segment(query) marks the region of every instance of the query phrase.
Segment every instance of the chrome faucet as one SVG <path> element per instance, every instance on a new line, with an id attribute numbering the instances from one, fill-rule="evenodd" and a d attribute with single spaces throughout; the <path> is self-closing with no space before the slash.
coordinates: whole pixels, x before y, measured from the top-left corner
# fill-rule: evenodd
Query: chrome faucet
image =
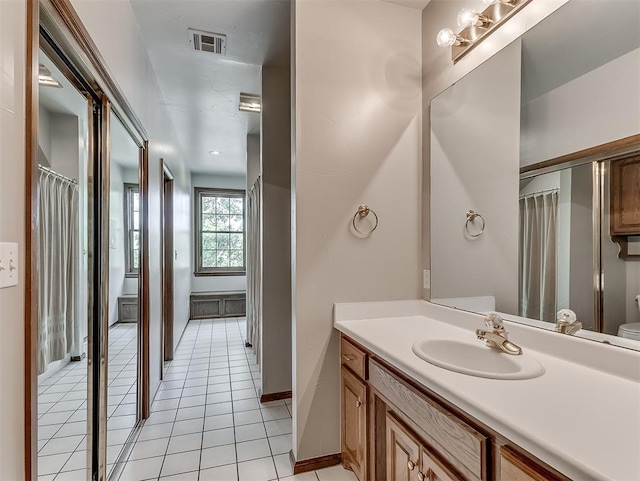
<path id="1" fill-rule="evenodd" d="M 488 329 L 476 329 L 476 337 L 481 340 L 485 340 L 488 347 L 499 350 L 511 355 L 522 355 L 522 348 L 508 340 L 508 334 L 504 327 L 502 318 L 497 314 L 489 314 L 485 319 L 485 325 Z"/>
<path id="2" fill-rule="evenodd" d="M 576 313 L 569 309 L 562 309 L 556 313 L 556 332 L 570 335 L 574 334 L 582 328 L 581 322 L 577 321 Z"/>

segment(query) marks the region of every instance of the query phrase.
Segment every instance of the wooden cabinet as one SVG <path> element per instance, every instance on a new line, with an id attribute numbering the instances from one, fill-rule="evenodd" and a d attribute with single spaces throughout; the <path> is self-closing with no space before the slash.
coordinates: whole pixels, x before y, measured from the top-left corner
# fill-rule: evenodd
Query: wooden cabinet
<path id="1" fill-rule="evenodd" d="M 352 470 L 360 481 L 570 481 L 566 477 L 529 455 L 505 438 L 473 419 L 461 410 L 366 351 L 343 336 L 341 340 L 342 404 L 342 457 L 344 466 Z"/>
<path id="2" fill-rule="evenodd" d="M 420 461 L 421 447 L 419 441 L 390 414 L 388 413 L 386 419 L 386 481 L 418 481 L 419 465 Z"/>
<path id="3" fill-rule="evenodd" d="M 612 240 L 619 245 L 619 257 L 625 259 L 635 259 L 640 258 L 637 242 L 630 242 L 630 237 L 640 235 L 640 155 L 635 155 L 631 157 L 612 161 L 610 165 L 610 233 Z"/>
<path id="4" fill-rule="evenodd" d="M 610 227 L 612 236 L 621 235 L 640 235 L 640 154 L 629 158 L 617 160 L 611 162 L 611 181 L 610 185 L 611 205 L 611 221 Z"/>
<path id="5" fill-rule="evenodd" d="M 420 440 L 391 413 L 387 413 L 386 420 L 386 481 L 459 481 L 463 479 L 458 477 L 441 463 L 433 452 L 419 441 Z"/>
<path id="6" fill-rule="evenodd" d="M 421 463 L 421 473 L 425 473 L 423 479 L 418 481 L 426 480 L 431 481 L 462 481 L 463 478 L 460 478 L 438 461 L 436 457 L 424 447 L 422 448 Z"/>
<path id="7" fill-rule="evenodd" d="M 367 414 L 368 404 L 368 388 L 365 381 L 366 371 L 366 354 L 354 345 L 344 340 L 341 347 L 342 368 L 341 409 L 342 414 L 341 431 L 343 464 L 354 472 L 360 481 L 367 481 L 367 464 L 368 432 L 367 428 L 368 418 Z"/>
<path id="8" fill-rule="evenodd" d="M 511 449 L 507 447 L 500 448 L 500 479 L 507 481 L 557 481 L 562 479 L 547 470 L 526 457 L 520 456 Z"/>

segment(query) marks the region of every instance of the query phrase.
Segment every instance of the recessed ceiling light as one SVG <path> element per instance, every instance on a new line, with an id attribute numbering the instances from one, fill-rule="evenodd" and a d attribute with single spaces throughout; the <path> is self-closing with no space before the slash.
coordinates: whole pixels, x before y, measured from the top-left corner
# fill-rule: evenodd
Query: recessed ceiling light
<path id="1" fill-rule="evenodd" d="M 210 151 L 209 153 L 212 155 L 220 155 L 221 152 L 219 151 Z"/>

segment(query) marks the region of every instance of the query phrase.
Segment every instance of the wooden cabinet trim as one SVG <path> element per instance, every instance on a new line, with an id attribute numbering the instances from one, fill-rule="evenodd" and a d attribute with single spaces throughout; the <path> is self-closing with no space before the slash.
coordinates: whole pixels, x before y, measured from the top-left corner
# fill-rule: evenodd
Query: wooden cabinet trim
<path id="1" fill-rule="evenodd" d="M 640 177 L 640 157 L 637 153 L 627 158 L 611 161 L 610 166 L 610 194 L 611 198 L 610 207 L 610 235 L 614 236 L 619 235 L 640 235 L 640 194 L 637 189 L 638 181 Z"/>
<path id="2" fill-rule="evenodd" d="M 404 424 L 397 420 L 391 412 L 386 412 L 386 457 L 387 461 L 386 472 L 386 481 L 409 481 L 418 480 L 418 473 L 420 469 L 421 444 L 419 440 Z M 399 466 L 395 464 L 395 449 L 396 445 L 400 447 L 402 451 L 406 453 L 406 459 L 402 460 Z M 409 467 L 408 463 L 413 463 L 413 468 Z"/>
<path id="3" fill-rule="evenodd" d="M 563 476 L 559 477 L 554 474 L 532 460 L 525 456 L 521 456 L 508 446 L 504 446 L 500 450 L 499 454 L 500 458 L 499 462 L 500 466 L 499 479 L 504 479 L 510 481 L 562 481 L 568 479 Z"/>
<path id="4" fill-rule="evenodd" d="M 368 353 L 347 338 L 342 335 L 341 342 L 341 364 L 351 370 L 355 375 L 364 380 L 368 379 Z"/>
<path id="5" fill-rule="evenodd" d="M 412 388 L 374 361 L 370 361 L 370 385 L 387 399 L 390 404 L 405 417 L 409 420 L 420 420 L 419 424 L 411 423 L 417 433 L 439 453 L 442 458 L 457 469 L 464 473 L 468 473 L 476 479 L 486 479 L 486 447 L 487 437 L 466 424 L 455 415 L 432 402 L 420 392 Z"/>
<path id="6" fill-rule="evenodd" d="M 341 447 L 344 466 L 353 471 L 360 481 L 367 481 L 368 431 L 367 423 L 368 419 L 368 386 L 346 369 L 342 367 L 341 410 L 342 415 L 341 430 Z M 355 438 L 355 447 L 350 445 L 349 440 Z M 349 392 L 352 396 L 348 397 Z"/>

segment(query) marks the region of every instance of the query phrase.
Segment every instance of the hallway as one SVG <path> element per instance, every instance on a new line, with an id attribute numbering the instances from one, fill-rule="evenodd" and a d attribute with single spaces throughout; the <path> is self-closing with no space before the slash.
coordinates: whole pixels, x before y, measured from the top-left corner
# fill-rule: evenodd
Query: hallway
<path id="1" fill-rule="evenodd" d="M 292 439 L 290 400 L 260 404 L 257 395 L 259 384 L 259 367 L 253 360 L 252 349 L 244 347 L 245 318 L 213 320 L 190 321 L 179 344 L 172 362 L 168 362 L 165 377 L 152 408 L 152 413 L 142 429 L 119 479 L 123 481 L 139 481 L 151 479 L 183 481 L 265 481 L 279 479 L 310 481 L 349 481 L 357 479 L 339 466 L 292 477 L 289 455 Z"/>

